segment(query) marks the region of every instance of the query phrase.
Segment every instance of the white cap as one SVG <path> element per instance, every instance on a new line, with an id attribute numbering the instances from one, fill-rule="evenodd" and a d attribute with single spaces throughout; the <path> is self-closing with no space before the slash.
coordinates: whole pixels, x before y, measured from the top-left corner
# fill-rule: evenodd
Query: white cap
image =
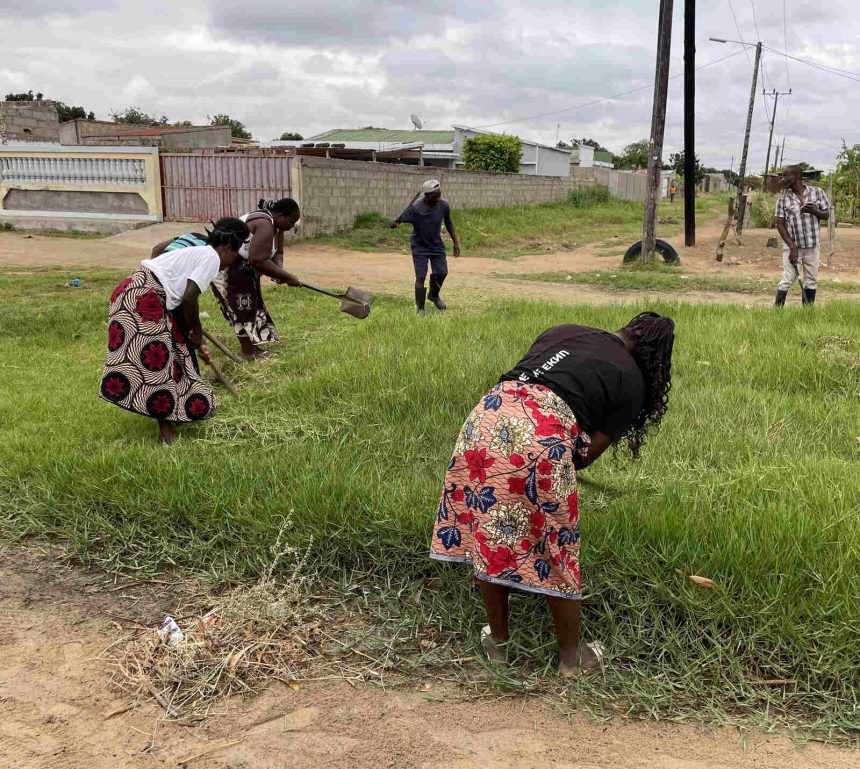
<path id="1" fill-rule="evenodd" d="M 441 189 L 441 185 L 439 181 L 434 179 L 424 181 L 422 188 L 424 193 L 431 193 Z"/>

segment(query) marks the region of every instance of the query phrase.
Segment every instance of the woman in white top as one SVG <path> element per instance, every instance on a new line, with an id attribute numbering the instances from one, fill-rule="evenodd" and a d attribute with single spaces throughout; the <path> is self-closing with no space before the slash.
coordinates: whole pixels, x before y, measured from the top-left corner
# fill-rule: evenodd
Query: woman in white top
<path id="1" fill-rule="evenodd" d="M 300 285 L 298 278 L 283 268 L 283 233 L 293 228 L 300 218 L 299 205 L 291 197 L 279 200 L 260 199 L 257 210 L 242 217 L 249 227 L 251 238 L 240 251 L 240 259 L 228 269 L 220 273 L 213 283 L 213 293 L 224 315 L 236 334 L 245 359 L 252 360 L 263 355 L 260 345 L 279 341 L 276 328 L 266 308 L 261 291 L 260 276 L 265 275 L 278 283 L 295 287 Z"/>
<path id="2" fill-rule="evenodd" d="M 100 396 L 111 403 L 133 412 L 156 419 L 159 424 L 161 441 L 170 444 L 174 438 L 173 424 L 199 421 L 212 415 L 218 404 L 212 390 L 201 378 L 193 347 L 197 347 L 205 361 L 209 359 L 209 349 L 203 344 L 199 313 L 199 297 L 219 272 L 233 264 L 243 243 L 250 235 L 248 226 L 237 218 L 222 218 L 206 236 L 207 245 L 175 250 L 141 263 L 141 268 L 119 284 L 112 293 L 108 321 L 108 348 L 105 368 L 100 385 Z"/>

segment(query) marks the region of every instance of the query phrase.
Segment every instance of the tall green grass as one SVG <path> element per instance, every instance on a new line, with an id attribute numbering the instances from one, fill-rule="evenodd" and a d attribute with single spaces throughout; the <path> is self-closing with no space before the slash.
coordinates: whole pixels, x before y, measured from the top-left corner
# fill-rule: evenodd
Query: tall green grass
<path id="1" fill-rule="evenodd" d="M 643 203 L 612 197 L 605 185 L 571 190 L 566 199 L 541 205 L 483 209 L 453 209 L 452 218 L 464 255 L 499 258 L 509 258 L 524 254 L 570 249 L 613 236 L 628 238 L 633 242 L 641 238 Z M 390 230 L 388 220 L 376 214 L 365 214 L 358 217 L 353 228 L 336 234 L 317 237 L 316 241 L 352 250 L 408 252 L 412 227 L 404 224 L 397 230 Z M 660 206 L 660 215 L 677 217 L 677 223 L 660 225 L 659 234 L 664 237 L 681 233 L 684 208 L 665 203 Z M 697 201 L 697 212 L 704 217 L 713 216 L 725 207 L 725 195 L 701 196 Z"/>
<path id="2" fill-rule="evenodd" d="M 106 336 L 107 296 L 120 275 L 85 274 L 83 289 L 66 288 L 66 274 L 0 275 L 0 524 L 7 538 L 39 535 L 61 540 L 73 554 L 103 567 L 150 571 L 174 566 L 223 581 L 260 573 L 282 518 L 294 510 L 293 545 L 311 547 L 310 569 L 321 578 L 362 575 L 382 589 L 377 605 L 401 612 L 401 596 L 429 575 L 444 577 L 444 590 L 425 594 L 421 621 L 468 643 L 483 618 L 465 573 L 425 559 L 439 487 L 456 434 L 469 410 L 544 328 L 563 321 L 618 328 L 640 307 L 560 307 L 542 303 L 489 301 L 454 293 L 449 312 L 418 318 L 405 301 L 380 296 L 369 320 L 358 324 L 322 297 L 280 288 L 269 290 L 269 303 L 284 340 L 272 363 L 230 370 L 242 389 L 239 401 L 224 394 L 217 417 L 187 430 L 172 448 L 156 445 L 154 424 L 96 399 Z M 652 716 L 693 713 L 717 718 L 740 714 L 804 724 L 830 737 L 851 737 L 860 726 L 860 601 L 860 349 L 857 341 L 860 307 L 834 301 L 810 312 L 792 308 L 782 312 L 681 304 L 656 306 L 676 318 L 677 336 L 670 409 L 662 430 L 647 442 L 641 461 L 605 458 L 581 475 L 585 633 L 607 644 L 611 664 L 602 676 L 576 684 L 585 699 Z M 552 631 L 542 601 L 516 598 L 513 630 L 532 658 L 550 664 Z M 208 328 L 228 337 L 215 307 L 207 298 Z M 709 577 L 717 588 L 697 587 L 685 574 Z"/>
<path id="3" fill-rule="evenodd" d="M 519 274 L 515 277 L 520 280 L 556 283 L 566 283 L 598 286 L 609 290 L 626 291 L 701 291 L 734 292 L 756 294 L 773 292 L 778 281 L 776 277 L 771 279 L 720 274 L 688 274 L 683 268 L 658 263 L 644 264 L 635 262 L 630 264 L 622 264 L 610 270 Z M 822 280 L 818 282 L 819 295 L 825 295 L 830 292 L 860 293 L 860 283 L 838 280 Z M 497 277 L 509 278 L 512 276 L 501 274 Z"/>

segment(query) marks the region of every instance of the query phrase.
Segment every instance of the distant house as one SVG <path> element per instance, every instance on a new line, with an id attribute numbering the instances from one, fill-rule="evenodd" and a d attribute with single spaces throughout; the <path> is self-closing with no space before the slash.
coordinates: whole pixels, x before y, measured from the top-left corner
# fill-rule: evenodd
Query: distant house
<path id="1" fill-rule="evenodd" d="M 469 138 L 491 133 L 463 126 L 456 125 L 449 130 L 333 129 L 301 141 L 271 142 L 260 146 L 267 147 L 294 147 L 297 155 L 313 155 L 335 158 L 398 163 L 452 169 L 463 168 L 462 155 L 464 142 Z M 569 175 L 570 151 L 522 139 L 521 174 L 567 177 Z"/>
<path id="2" fill-rule="evenodd" d="M 154 146 L 164 148 L 194 148 L 230 146 L 232 141 L 232 133 L 229 126 L 153 126 L 117 123 L 106 121 L 90 121 L 78 119 L 62 123 L 59 127 L 59 141 L 63 145 L 106 146 L 118 145 L 125 146 Z"/>
<path id="3" fill-rule="evenodd" d="M 570 154 L 571 157 L 570 162 L 572 165 L 584 168 L 593 167 L 614 168 L 614 159 L 612 153 L 604 150 L 597 150 L 590 145 L 578 144 L 573 147 Z"/>

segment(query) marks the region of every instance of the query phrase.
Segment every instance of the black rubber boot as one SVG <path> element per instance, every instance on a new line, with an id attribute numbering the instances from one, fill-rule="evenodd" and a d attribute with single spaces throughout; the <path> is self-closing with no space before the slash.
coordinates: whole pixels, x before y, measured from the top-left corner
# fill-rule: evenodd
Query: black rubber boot
<path id="1" fill-rule="evenodd" d="M 427 297 L 434 305 L 439 310 L 445 310 L 447 306 L 440 296 L 441 287 L 447 275 L 430 275 L 430 289 Z"/>
<path id="2" fill-rule="evenodd" d="M 783 307 L 785 303 L 788 292 L 786 291 L 781 291 L 777 290 L 774 307 Z"/>
<path id="3" fill-rule="evenodd" d="M 810 306 L 815 303 L 816 289 L 805 289 L 805 287 L 802 291 L 803 295 L 803 306 Z"/>
<path id="4" fill-rule="evenodd" d="M 415 287 L 415 301 L 417 309 L 417 313 L 420 315 L 425 315 L 425 302 L 427 294 L 427 289 L 424 287 Z"/>

